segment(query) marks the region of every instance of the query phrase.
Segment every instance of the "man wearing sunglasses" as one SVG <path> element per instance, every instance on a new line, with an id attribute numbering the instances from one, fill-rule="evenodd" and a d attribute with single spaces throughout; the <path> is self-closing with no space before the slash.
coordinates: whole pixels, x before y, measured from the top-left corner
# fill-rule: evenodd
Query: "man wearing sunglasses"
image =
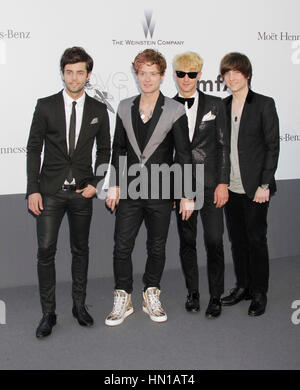
<path id="1" fill-rule="evenodd" d="M 220 298 L 224 291 L 224 267 L 223 234 L 224 229 L 223 220 L 223 207 L 228 199 L 229 167 L 229 148 L 224 109 L 220 98 L 205 94 L 196 88 L 201 75 L 203 60 L 196 52 L 186 52 L 175 57 L 173 62 L 174 72 L 179 92 L 174 99 L 184 104 L 189 123 L 189 136 L 191 144 L 193 164 L 204 164 L 204 204 L 200 211 L 204 235 L 204 240 L 207 256 L 208 277 L 210 298 L 206 313 L 206 318 L 217 318 L 221 313 L 221 305 Z M 177 202 L 176 209 L 178 230 L 180 239 L 180 257 L 188 294 L 185 306 L 188 312 L 196 312 L 200 310 L 199 285 L 196 244 L 197 234 L 197 222 L 198 210 L 194 211 L 189 220 L 181 220 L 179 213 L 179 206 Z"/>

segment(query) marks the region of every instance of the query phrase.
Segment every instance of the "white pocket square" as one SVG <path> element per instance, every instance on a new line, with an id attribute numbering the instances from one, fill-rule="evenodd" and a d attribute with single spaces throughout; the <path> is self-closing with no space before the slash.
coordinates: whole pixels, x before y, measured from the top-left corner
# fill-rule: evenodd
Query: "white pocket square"
<path id="1" fill-rule="evenodd" d="M 209 112 L 203 116 L 202 121 L 202 122 L 207 121 L 213 120 L 217 117 L 215 115 L 211 113 L 211 111 Z"/>
<path id="2" fill-rule="evenodd" d="M 98 118 L 97 117 L 93 118 L 93 119 L 90 124 L 92 124 L 90 125 L 94 124 L 98 123 Z"/>

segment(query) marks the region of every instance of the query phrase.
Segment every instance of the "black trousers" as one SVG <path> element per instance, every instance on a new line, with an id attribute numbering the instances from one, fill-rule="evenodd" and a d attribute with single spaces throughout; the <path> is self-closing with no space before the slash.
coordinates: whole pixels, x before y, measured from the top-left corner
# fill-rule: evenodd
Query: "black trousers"
<path id="1" fill-rule="evenodd" d="M 216 208 L 213 202 L 214 198 L 214 189 L 205 189 L 203 206 L 200 211 L 203 228 L 204 241 L 207 254 L 207 270 L 209 286 L 209 292 L 211 296 L 220 297 L 224 291 L 224 261 L 223 238 L 224 227 L 223 218 L 223 209 Z M 179 213 L 179 202 L 177 202 L 176 212 L 177 216 L 177 223 L 180 240 L 180 258 L 187 288 L 189 292 L 199 289 L 199 277 L 197 261 L 197 251 L 196 247 L 198 210 L 195 210 L 191 216 L 187 221 L 182 221 L 182 217 Z"/>
<path id="2" fill-rule="evenodd" d="M 131 293 L 133 288 L 132 263 L 131 255 L 134 247 L 136 237 L 144 220 L 147 232 L 147 259 L 143 281 L 146 289 L 149 287 L 155 287 L 160 288 L 160 282 L 165 263 L 165 248 L 168 232 L 170 222 L 170 218 L 173 202 L 168 200 L 121 199 L 116 212 L 116 218 L 114 238 L 115 242 L 114 251 L 114 266 L 115 288 L 124 290 L 128 293 Z"/>
<path id="3" fill-rule="evenodd" d="M 37 267 L 38 273 L 40 296 L 43 313 L 54 312 L 56 307 L 55 294 L 56 279 L 55 266 L 55 258 L 56 248 L 59 230 L 63 217 L 67 212 L 70 232 L 70 242 L 72 257 L 72 297 L 74 303 L 81 304 L 85 304 L 89 253 L 89 248 L 88 244 L 90 225 L 92 213 L 92 199 L 86 199 L 82 195 L 72 191 L 64 191 L 60 190 L 54 195 L 43 195 L 43 210 L 40 216 L 37 217 L 38 259 Z"/>
<path id="4" fill-rule="evenodd" d="M 267 215 L 269 202 L 261 203 L 254 202 L 245 194 L 237 194 L 229 191 L 229 200 L 225 207 L 225 212 L 229 237 L 231 244 L 233 261 L 238 287 L 249 288 L 252 293 L 266 293 L 268 289 L 269 271 L 269 259 L 267 241 Z"/>

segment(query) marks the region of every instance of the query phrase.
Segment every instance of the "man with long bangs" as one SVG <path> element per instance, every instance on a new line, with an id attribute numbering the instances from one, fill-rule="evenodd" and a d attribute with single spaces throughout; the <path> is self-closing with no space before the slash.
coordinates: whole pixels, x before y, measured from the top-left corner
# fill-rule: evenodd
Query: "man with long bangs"
<path id="1" fill-rule="evenodd" d="M 267 216 L 270 198 L 276 191 L 275 175 L 279 154 L 279 123 L 274 100 L 269 97 L 251 91 L 252 65 L 247 56 L 241 53 L 235 52 L 226 55 L 222 60 L 220 66 L 220 72 L 227 86 L 233 94 L 224 99 L 225 108 L 230 135 L 231 150 L 230 155 L 231 165 L 229 195 L 229 200 L 225 207 L 225 212 L 229 236 L 231 243 L 232 255 L 236 277 L 236 285 L 222 301 L 222 306 L 231 306 L 245 299 L 252 299 L 248 311 L 249 316 L 258 316 L 263 314 L 266 310 L 269 275 L 269 260 L 267 240 Z"/>
<path id="2" fill-rule="evenodd" d="M 127 170 L 137 164 L 150 171 L 153 164 L 170 166 L 173 164 L 174 146 L 178 156 L 177 161 L 183 169 L 184 164 L 191 164 L 192 160 L 189 141 L 187 120 L 183 106 L 172 99 L 165 97 L 160 91 L 160 85 L 164 77 L 166 66 L 166 61 L 160 53 L 152 49 L 147 49 L 137 55 L 134 61 L 133 66 L 141 93 L 120 102 L 118 109 L 113 145 L 112 164 L 116 172 L 116 187 L 111 187 L 107 197 L 107 206 L 113 211 L 117 205 L 115 228 L 114 265 L 115 284 L 113 309 L 104 322 L 110 326 L 120 325 L 127 316 L 133 312 L 131 297 L 133 287 L 131 254 L 134 247 L 135 239 L 144 220 L 147 231 L 147 251 L 148 255 L 143 280 L 144 284 L 143 297 L 143 310 L 154 322 L 163 322 L 167 320 L 167 315 L 160 302 L 160 284 L 165 262 L 165 248 L 170 221 L 170 216 L 173 204 L 173 196 L 165 200 L 160 192 L 158 199 L 150 199 L 151 188 L 157 184 L 148 180 L 148 196 L 140 196 L 136 199 L 130 198 L 130 185 L 136 177 L 127 175 L 128 184 L 125 189 L 128 194 L 127 199 L 120 198 L 120 189 L 119 176 L 123 169 L 121 161 L 126 155 L 127 161 Z M 192 212 L 194 201 L 183 197 L 180 202 L 180 211 L 182 219 L 187 220 Z M 159 188 L 162 188 L 162 177 L 160 177 Z"/>
<path id="3" fill-rule="evenodd" d="M 220 98 L 205 94 L 196 87 L 202 73 L 203 60 L 196 52 L 186 52 L 175 57 L 173 63 L 174 71 L 179 93 L 173 98 L 183 104 L 188 118 L 189 132 L 189 139 L 191 144 L 193 164 L 204 164 L 204 204 L 200 211 L 203 227 L 205 247 L 207 254 L 207 266 L 210 298 L 206 313 L 206 318 L 217 318 L 221 313 L 221 303 L 220 298 L 224 291 L 224 265 L 223 234 L 224 230 L 223 219 L 223 207 L 228 198 L 229 168 L 229 149 L 225 116 L 223 105 Z M 176 211 L 178 229 L 180 240 L 180 257 L 188 294 L 185 306 L 188 312 L 196 312 L 200 310 L 199 282 L 196 245 L 197 235 L 197 224 L 198 210 L 194 211 L 188 221 L 180 218 L 178 201 Z"/>

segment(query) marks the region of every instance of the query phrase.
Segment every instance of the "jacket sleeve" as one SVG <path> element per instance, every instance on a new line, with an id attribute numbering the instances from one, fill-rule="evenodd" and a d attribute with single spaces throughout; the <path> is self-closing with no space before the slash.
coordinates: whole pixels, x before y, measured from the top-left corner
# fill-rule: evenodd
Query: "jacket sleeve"
<path id="1" fill-rule="evenodd" d="M 110 186 L 120 186 L 119 177 L 120 172 L 124 172 L 123 171 L 125 160 L 127 154 L 126 139 L 126 132 L 122 120 L 117 113 L 115 131 L 114 135 L 113 146 L 112 159 L 111 163 L 115 173 L 114 175 L 111 171 L 110 182 Z"/>
<path id="2" fill-rule="evenodd" d="M 230 178 L 230 166 L 229 130 L 227 127 L 227 122 L 225 112 L 225 108 L 223 102 L 220 100 L 217 107 L 216 124 L 216 137 L 217 137 L 216 141 L 217 153 L 217 177 L 218 179 L 217 184 L 229 184 Z"/>
<path id="3" fill-rule="evenodd" d="M 43 147 L 45 138 L 45 134 L 47 129 L 47 121 L 42 109 L 42 106 L 40 100 L 38 100 L 33 117 L 28 141 L 27 146 L 27 192 L 26 196 L 27 196 L 33 193 L 40 193 L 39 178 L 41 162 L 41 154 Z"/>
<path id="4" fill-rule="evenodd" d="M 95 175 L 92 179 L 87 182 L 96 188 L 99 181 L 103 179 L 105 175 L 103 176 L 97 175 L 97 168 L 103 164 L 109 164 L 111 149 L 110 129 L 108 113 L 106 107 L 101 114 L 101 121 L 99 130 L 96 137 L 96 150 L 95 171 Z"/>
<path id="5" fill-rule="evenodd" d="M 262 128 L 264 136 L 265 144 L 265 150 L 266 150 L 263 168 L 261 178 L 261 184 L 270 184 L 270 183 L 274 177 L 278 162 L 279 154 L 279 121 L 276 109 L 274 100 L 271 98 L 269 98 L 266 103 L 263 110 L 262 115 Z"/>

